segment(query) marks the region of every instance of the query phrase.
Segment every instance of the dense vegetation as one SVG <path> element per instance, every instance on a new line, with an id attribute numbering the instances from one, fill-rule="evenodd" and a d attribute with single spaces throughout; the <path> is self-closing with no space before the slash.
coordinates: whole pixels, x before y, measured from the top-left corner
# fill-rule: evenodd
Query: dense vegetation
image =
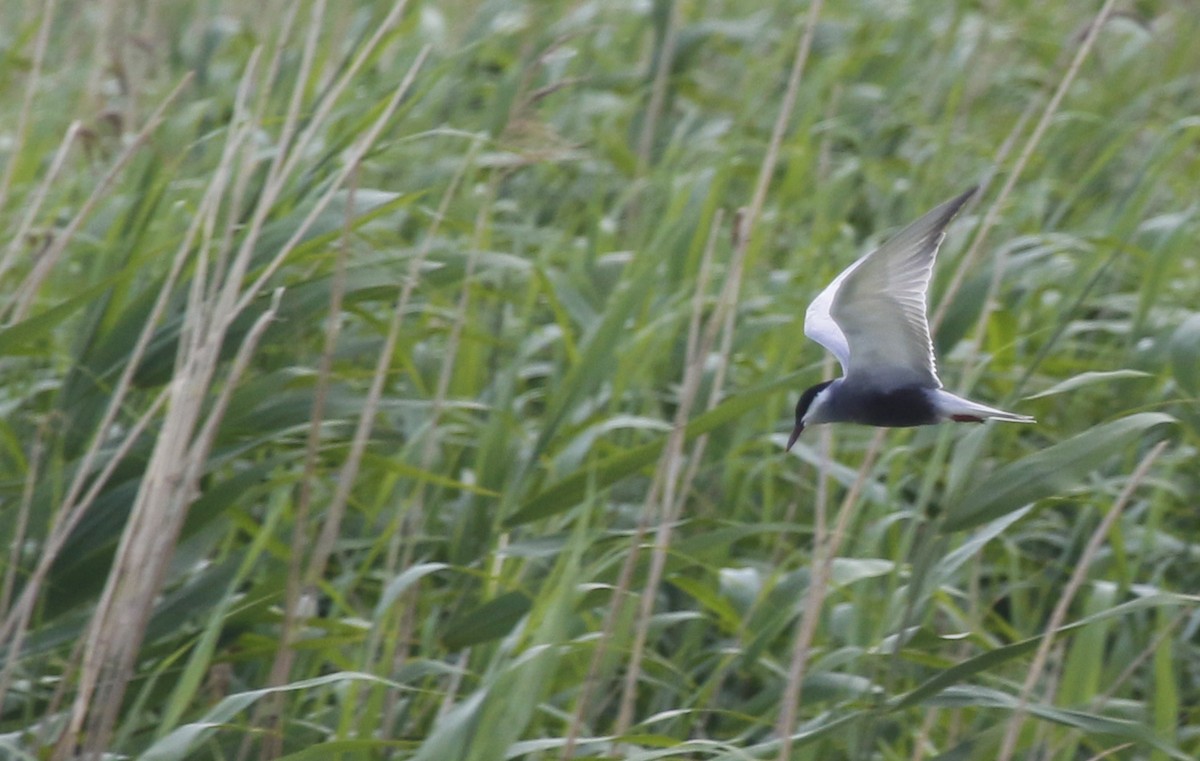
<path id="1" fill-rule="evenodd" d="M 1188 0 L 1115 4 L 1002 2 L 571 2 L 567 1 L 162 3 L 5 0 L 0 6 L 0 215 L 6 234 L 0 258 L 0 556 L 0 748 L 11 758 L 169 758 L 1188 759 L 1200 756 L 1199 584 L 1200 204 L 1200 16 Z M 824 351 L 801 335 L 804 306 L 844 265 L 923 212 L 977 182 L 983 190 L 952 226 L 931 294 L 942 378 L 952 390 L 1038 418 L 1038 425 L 945 426 L 908 431 L 822 426 L 783 453 L 797 392 L 835 371 Z"/>

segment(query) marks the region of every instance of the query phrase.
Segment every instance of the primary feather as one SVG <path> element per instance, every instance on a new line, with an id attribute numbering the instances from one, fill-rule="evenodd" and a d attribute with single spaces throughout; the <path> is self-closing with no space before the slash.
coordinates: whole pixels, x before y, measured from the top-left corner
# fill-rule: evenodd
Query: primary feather
<path id="1" fill-rule="evenodd" d="M 927 318 L 927 293 L 938 248 L 945 236 L 946 226 L 975 191 L 974 187 L 921 217 L 874 251 L 854 262 L 817 296 L 806 311 L 805 334 L 827 348 L 839 359 L 846 382 L 873 386 L 911 384 L 940 389 Z"/>

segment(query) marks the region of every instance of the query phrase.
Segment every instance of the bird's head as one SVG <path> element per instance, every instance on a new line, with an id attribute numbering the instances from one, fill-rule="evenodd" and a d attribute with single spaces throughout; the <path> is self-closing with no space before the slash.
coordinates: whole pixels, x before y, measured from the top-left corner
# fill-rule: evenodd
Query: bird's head
<path id="1" fill-rule="evenodd" d="M 786 451 L 790 450 L 803 431 L 808 421 L 815 417 L 815 413 L 822 405 L 824 401 L 820 394 L 834 381 L 830 380 L 820 383 L 807 389 L 801 394 L 795 409 L 795 426 L 787 442 Z"/>

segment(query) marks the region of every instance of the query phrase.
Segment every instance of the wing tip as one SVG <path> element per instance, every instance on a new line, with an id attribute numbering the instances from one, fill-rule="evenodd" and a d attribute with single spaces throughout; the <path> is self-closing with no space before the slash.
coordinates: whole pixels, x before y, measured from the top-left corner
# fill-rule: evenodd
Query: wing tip
<path id="1" fill-rule="evenodd" d="M 975 184 L 943 204 L 943 208 L 945 212 L 945 219 L 947 222 L 955 216 L 961 208 L 969 200 L 979 191 L 981 185 Z"/>

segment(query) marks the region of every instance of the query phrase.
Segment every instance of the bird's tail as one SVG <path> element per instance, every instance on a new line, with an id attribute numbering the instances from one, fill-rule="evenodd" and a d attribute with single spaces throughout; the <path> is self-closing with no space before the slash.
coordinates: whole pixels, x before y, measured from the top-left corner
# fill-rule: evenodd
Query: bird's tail
<path id="1" fill-rule="evenodd" d="M 934 402 L 940 417 L 945 420 L 951 420 L 959 422 L 983 422 L 988 419 L 994 419 L 1008 422 L 1031 423 L 1037 422 L 1030 416 L 1009 412 L 971 401 L 939 389 L 936 393 Z"/>

